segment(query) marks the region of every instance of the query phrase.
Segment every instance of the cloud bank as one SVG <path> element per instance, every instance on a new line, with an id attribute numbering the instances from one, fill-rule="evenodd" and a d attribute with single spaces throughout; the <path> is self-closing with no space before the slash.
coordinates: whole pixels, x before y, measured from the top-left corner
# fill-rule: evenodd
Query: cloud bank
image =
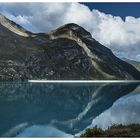
<path id="1" fill-rule="evenodd" d="M 68 23 L 74 23 L 78 24 L 83 27 L 91 33 L 93 37 L 94 38 L 101 43 L 112 50 L 116 55 L 120 57 L 124 57 L 140 61 L 140 18 L 137 18 L 129 16 L 125 18 L 125 21 L 120 18 L 122 17 L 116 16 L 115 16 L 103 13 L 98 10 L 94 9 L 92 11 L 86 6 L 82 4 L 78 3 L 21 3 L 23 4 L 15 3 L 2 3 L 4 4 L 0 4 L 0 12 L 17 23 L 21 25 L 27 29 L 34 32 L 46 32 Z"/>

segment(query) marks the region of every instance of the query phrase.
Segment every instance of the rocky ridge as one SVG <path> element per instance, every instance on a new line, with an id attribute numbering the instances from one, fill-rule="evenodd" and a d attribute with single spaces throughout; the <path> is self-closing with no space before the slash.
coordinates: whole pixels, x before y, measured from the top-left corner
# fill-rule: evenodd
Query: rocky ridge
<path id="1" fill-rule="evenodd" d="M 94 39 L 88 31 L 78 25 L 73 23 L 67 24 L 57 29 L 47 33 L 40 33 L 36 34 L 26 31 L 25 29 L 1 15 L 0 16 L 0 70 L 0 80 L 23 80 L 34 79 L 64 80 L 123 80 L 127 80 L 140 79 L 140 72 L 136 70 L 133 66 L 121 60 L 114 55 L 111 50 L 107 48 Z"/>

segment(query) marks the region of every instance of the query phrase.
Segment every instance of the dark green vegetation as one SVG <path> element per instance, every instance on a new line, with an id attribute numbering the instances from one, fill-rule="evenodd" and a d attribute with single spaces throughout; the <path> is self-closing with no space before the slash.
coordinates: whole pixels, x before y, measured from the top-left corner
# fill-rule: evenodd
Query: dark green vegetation
<path id="1" fill-rule="evenodd" d="M 0 80 L 18 80 L 38 79 L 61 80 L 115 80 L 119 79 L 126 80 L 140 79 L 140 72 L 136 70 L 133 66 L 123 61 L 118 58 L 107 48 L 92 38 L 91 34 L 81 27 L 73 23 L 65 25 L 55 30 L 48 33 L 44 33 L 34 34 L 25 30 L 20 26 L 0 15 L 0 76 Z"/>
<path id="2" fill-rule="evenodd" d="M 133 124 L 127 125 L 123 125 L 119 124 L 121 125 L 114 125 L 110 127 L 106 130 L 101 130 L 103 129 L 95 127 L 93 128 L 89 128 L 84 132 L 86 133 L 81 134 L 80 138 L 81 137 L 140 137 L 140 124 Z"/>

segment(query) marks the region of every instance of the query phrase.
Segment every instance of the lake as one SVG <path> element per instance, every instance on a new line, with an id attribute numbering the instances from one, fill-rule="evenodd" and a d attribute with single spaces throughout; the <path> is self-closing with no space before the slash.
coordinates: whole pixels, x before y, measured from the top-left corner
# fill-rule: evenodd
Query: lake
<path id="1" fill-rule="evenodd" d="M 140 123 L 140 88 L 139 83 L 93 83 L 33 83 L 25 82 L 21 83 L 13 82 L 0 82 L 0 137 L 72 137 L 82 132 L 87 128 L 97 126 L 105 129 L 114 124 L 123 124 Z"/>

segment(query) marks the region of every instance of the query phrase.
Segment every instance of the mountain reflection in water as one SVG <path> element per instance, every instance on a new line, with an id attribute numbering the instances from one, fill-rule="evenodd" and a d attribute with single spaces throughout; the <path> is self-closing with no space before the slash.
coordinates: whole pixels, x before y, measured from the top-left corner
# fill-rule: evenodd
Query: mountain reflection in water
<path id="1" fill-rule="evenodd" d="M 13 82 L 5 83 L 1 82 L 0 85 L 0 137 L 12 137 L 18 135 L 28 128 L 32 126 L 52 126 L 56 129 L 50 129 L 51 131 L 56 130 L 62 133 L 71 134 L 73 135 L 82 131 L 88 126 L 92 124 L 92 120 L 96 118 L 111 107 L 117 100 L 122 98 L 126 95 L 138 94 L 140 93 L 140 91 L 138 87 L 139 83 L 122 83 L 112 84 L 102 83 L 98 84 L 92 83 L 88 84 L 74 83 L 75 84 L 69 83 L 49 83 L 51 84 L 45 83 L 11 83 Z M 55 137 L 56 133 L 51 132 L 51 136 Z M 140 108 L 140 104 L 137 104 L 136 106 Z M 30 135 L 24 135 L 25 137 Z"/>

